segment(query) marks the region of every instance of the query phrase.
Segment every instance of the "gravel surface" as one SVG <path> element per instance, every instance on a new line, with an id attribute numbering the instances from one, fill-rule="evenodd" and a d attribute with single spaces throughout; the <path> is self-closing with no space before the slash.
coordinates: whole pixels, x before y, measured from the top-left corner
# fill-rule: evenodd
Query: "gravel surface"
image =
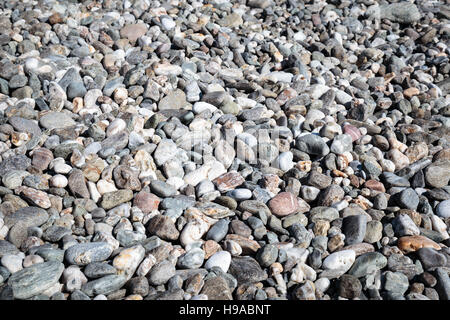
<path id="1" fill-rule="evenodd" d="M 67 300 L 354 300 L 448 300 L 450 296 L 450 60 L 450 0 L 287 0 L 189 0 L 185 1 L 115 0 L 0 0 L 0 299 Z"/>

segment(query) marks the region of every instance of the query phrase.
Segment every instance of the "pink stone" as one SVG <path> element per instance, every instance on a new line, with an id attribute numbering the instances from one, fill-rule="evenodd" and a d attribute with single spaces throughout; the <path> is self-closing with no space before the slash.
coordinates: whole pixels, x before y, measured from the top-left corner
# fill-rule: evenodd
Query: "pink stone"
<path id="1" fill-rule="evenodd" d="M 215 179 L 213 181 L 217 187 L 220 192 L 224 192 L 229 191 L 234 189 L 238 186 L 245 182 L 245 179 L 237 172 L 229 172 L 223 174 Z"/>
<path id="2" fill-rule="evenodd" d="M 142 191 L 137 194 L 134 199 L 133 205 L 138 207 L 144 213 L 149 213 L 157 209 L 160 202 L 160 198 L 154 194 Z"/>
<path id="3" fill-rule="evenodd" d="M 269 201 L 269 207 L 274 215 L 282 217 L 295 213 L 299 210 L 299 204 L 296 196 L 289 192 L 281 192 Z"/>
<path id="4" fill-rule="evenodd" d="M 134 42 L 139 38 L 144 35 L 147 31 L 147 29 L 146 25 L 142 23 L 137 23 L 139 24 L 133 24 L 124 26 L 120 31 L 120 34 L 122 38 L 127 38 L 129 41 Z"/>
<path id="5" fill-rule="evenodd" d="M 345 125 L 344 128 L 344 133 L 350 135 L 352 139 L 353 142 L 357 140 L 362 136 L 360 130 L 354 126 L 352 125 Z"/>
<path id="6" fill-rule="evenodd" d="M 51 208 L 52 204 L 48 196 L 45 192 L 32 188 L 24 186 L 20 186 L 17 190 L 24 198 L 30 201 L 37 206 L 46 209 Z"/>

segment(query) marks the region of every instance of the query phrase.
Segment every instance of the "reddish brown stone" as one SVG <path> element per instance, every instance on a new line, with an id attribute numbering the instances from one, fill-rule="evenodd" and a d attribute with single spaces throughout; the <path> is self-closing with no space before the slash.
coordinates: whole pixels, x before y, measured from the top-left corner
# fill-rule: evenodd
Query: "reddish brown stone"
<path id="1" fill-rule="evenodd" d="M 244 179 L 238 172 L 230 172 L 223 174 L 212 181 L 214 182 L 220 192 L 226 192 L 234 189 L 246 181 Z"/>
<path id="2" fill-rule="evenodd" d="M 32 165 L 40 170 L 46 170 L 50 162 L 54 159 L 53 155 L 51 151 L 45 148 L 39 148 L 33 151 Z"/>
<path id="3" fill-rule="evenodd" d="M 299 208 L 299 204 L 296 196 L 289 192 L 281 192 L 276 196 L 269 201 L 269 207 L 274 215 L 282 217 L 292 214 L 297 212 Z"/>
<path id="4" fill-rule="evenodd" d="M 433 248 L 437 250 L 440 250 L 441 248 L 438 244 L 430 239 L 423 236 L 417 235 L 413 235 L 415 236 L 408 236 L 402 237 L 398 239 L 397 244 L 398 248 L 404 252 L 405 253 L 414 252 L 420 249 L 421 248 Z"/>
<path id="5" fill-rule="evenodd" d="M 48 20 L 51 25 L 58 24 L 64 23 L 63 22 L 63 18 L 59 13 L 55 12 L 48 18 Z"/>
<path id="6" fill-rule="evenodd" d="M 236 234 L 228 234 L 225 239 L 228 240 L 232 240 L 236 242 L 241 246 L 243 255 L 255 254 L 260 248 L 260 245 L 255 241 Z"/>
<path id="7" fill-rule="evenodd" d="M 359 188 L 360 183 L 359 182 L 359 178 L 355 175 L 353 174 L 349 176 L 350 182 L 351 185 L 357 188 Z"/>
<path id="8" fill-rule="evenodd" d="M 173 241 L 178 239 L 179 235 L 179 231 L 176 228 L 174 223 L 169 216 L 157 215 L 150 219 L 148 224 L 147 229 L 151 235 L 155 235 L 159 237 L 164 240 L 169 240 Z"/>
<path id="9" fill-rule="evenodd" d="M 381 182 L 374 180 L 368 180 L 364 183 L 364 187 L 369 188 L 369 189 L 381 192 L 385 193 L 384 192 L 386 191 L 384 186 Z"/>
<path id="10" fill-rule="evenodd" d="M 154 194 L 142 191 L 135 196 L 134 200 L 133 205 L 138 207 L 144 213 L 149 213 L 159 208 L 158 207 L 160 202 L 160 198 Z"/>

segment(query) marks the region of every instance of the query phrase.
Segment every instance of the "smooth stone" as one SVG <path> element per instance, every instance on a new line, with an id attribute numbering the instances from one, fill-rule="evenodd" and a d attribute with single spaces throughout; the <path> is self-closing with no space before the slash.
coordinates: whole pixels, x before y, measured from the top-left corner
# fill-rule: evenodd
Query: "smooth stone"
<path id="1" fill-rule="evenodd" d="M 172 263 L 167 260 L 165 260 L 153 266 L 150 271 L 148 276 L 149 284 L 152 285 L 161 285 L 166 283 L 171 277 L 175 275 L 175 267 Z"/>
<path id="2" fill-rule="evenodd" d="M 222 240 L 224 239 L 228 232 L 228 228 L 230 221 L 226 219 L 221 219 L 210 228 L 206 235 L 206 239 L 209 240 L 213 240 L 218 243 Z"/>
<path id="3" fill-rule="evenodd" d="M 168 184 L 162 181 L 157 180 L 153 180 L 150 184 L 150 188 L 152 192 L 153 193 L 160 197 L 169 197 L 174 196 L 177 192 L 175 188 Z"/>
<path id="4" fill-rule="evenodd" d="M 328 154 L 330 151 L 329 147 L 327 145 L 320 136 L 315 135 L 311 134 L 306 134 L 308 135 L 301 136 L 296 139 L 296 147 L 301 151 L 305 152 L 309 154 L 316 155 L 322 157 Z"/>
<path id="5" fill-rule="evenodd" d="M 220 267 L 225 274 L 228 270 L 230 266 L 231 262 L 231 254 L 227 251 L 219 251 L 212 255 L 206 262 L 204 266 L 208 271 L 214 267 Z"/>
<path id="6" fill-rule="evenodd" d="M 331 254 L 325 258 L 322 264 L 322 268 L 325 270 L 335 270 L 342 274 L 346 273 L 350 269 L 354 262 L 356 257 L 354 250 L 344 250 L 336 252 Z"/>
<path id="7" fill-rule="evenodd" d="M 182 255 L 178 258 L 177 262 L 177 266 L 184 269 L 197 269 L 203 265 L 204 260 L 205 256 L 205 252 L 202 249 L 198 248 L 193 248 Z"/>
<path id="8" fill-rule="evenodd" d="M 436 269 L 435 274 L 437 280 L 436 289 L 439 294 L 440 299 L 445 300 L 450 300 L 450 278 L 446 269 L 440 267 Z"/>
<path id="9" fill-rule="evenodd" d="M 367 215 L 355 215 L 353 216 L 348 216 L 343 219 L 343 225 L 342 229 L 345 236 L 345 244 L 350 245 L 360 243 L 363 241 L 366 234 Z"/>
<path id="10" fill-rule="evenodd" d="M 361 255 L 357 257 L 352 267 L 348 272 L 348 274 L 353 275 L 360 278 L 366 275 L 370 272 L 372 272 L 371 269 L 378 270 L 384 268 L 387 264 L 387 258 L 380 253 L 376 252 L 370 252 Z"/>
<path id="11" fill-rule="evenodd" d="M 415 191 L 411 188 L 407 188 L 401 192 L 400 193 L 397 199 L 397 202 L 400 207 L 412 210 L 416 210 L 418 205 L 419 205 L 419 197 Z"/>
<path id="12" fill-rule="evenodd" d="M 289 192 L 281 192 L 269 201 L 268 205 L 273 214 L 280 217 L 283 217 L 297 212 L 300 206 L 296 196 Z"/>
<path id="13" fill-rule="evenodd" d="M 84 268 L 83 272 L 87 277 L 91 279 L 95 279 L 110 275 L 116 274 L 116 270 L 117 271 L 115 267 L 105 262 L 91 262 Z"/>
<path id="14" fill-rule="evenodd" d="M 8 271 L 12 274 L 19 271 L 23 269 L 22 264 L 23 258 L 18 255 L 9 255 L 11 254 L 2 256 L 1 261 L 2 266 L 3 266 L 8 269 Z"/>
<path id="15" fill-rule="evenodd" d="M 129 281 L 134 274 L 139 265 L 145 257 L 145 249 L 141 245 L 137 245 L 123 250 L 115 257 L 113 261 L 113 265 L 116 269 L 118 275 L 124 275 Z"/>
<path id="16" fill-rule="evenodd" d="M 437 250 L 440 250 L 441 248 L 437 243 L 426 237 L 419 235 L 416 235 L 412 236 L 406 236 L 399 238 L 397 242 L 397 247 L 398 245 L 399 249 L 406 253 L 418 251 L 421 248 L 433 248 Z"/>
<path id="17" fill-rule="evenodd" d="M 113 250 L 111 246 L 105 242 L 93 242 L 89 243 L 84 243 L 75 245 L 68 248 L 65 253 L 65 259 L 68 263 L 82 266 L 88 264 L 92 262 L 100 262 L 106 260 L 111 254 Z"/>
<path id="18" fill-rule="evenodd" d="M 45 128 L 50 130 L 64 128 L 71 127 L 76 125 L 76 122 L 69 116 L 65 113 L 61 112 L 50 112 L 41 117 L 39 121 L 40 125 Z"/>
<path id="19" fill-rule="evenodd" d="M 351 136 L 347 134 L 342 134 L 334 137 L 333 141 L 330 147 L 330 152 L 337 154 L 343 154 L 346 152 L 352 151 L 353 147 L 352 144 L 353 142 Z"/>
<path id="20" fill-rule="evenodd" d="M 436 215 L 443 218 L 450 218 L 450 200 L 445 200 L 441 202 L 440 202 L 436 208 Z"/>
<path id="21" fill-rule="evenodd" d="M 64 266 L 62 263 L 54 261 L 50 261 L 33 265 L 27 268 L 25 268 L 11 275 L 8 280 L 8 284 L 12 289 L 14 298 L 19 299 L 27 299 L 43 292 L 57 283 L 63 272 Z"/>
<path id="22" fill-rule="evenodd" d="M 83 285 L 81 290 L 87 295 L 91 297 L 102 294 L 107 295 L 112 293 L 118 290 L 124 286 L 127 280 L 125 276 L 121 275 L 108 275 L 101 278 L 90 281 Z"/>
<path id="23" fill-rule="evenodd" d="M 124 190 L 120 190 L 104 193 L 100 204 L 103 209 L 107 210 L 129 201 L 132 200 L 133 196 L 133 191 L 128 189 Z"/>

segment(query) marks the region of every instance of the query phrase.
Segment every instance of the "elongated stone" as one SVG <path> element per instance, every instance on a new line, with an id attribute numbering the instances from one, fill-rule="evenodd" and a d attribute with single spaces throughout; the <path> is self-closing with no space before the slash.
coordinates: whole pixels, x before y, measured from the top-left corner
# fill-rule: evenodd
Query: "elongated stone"
<path id="1" fill-rule="evenodd" d="M 62 263 L 54 261 L 47 262 L 39 263 L 26 268 L 12 274 L 8 281 L 8 285 L 12 288 L 14 298 L 19 299 L 27 299 L 43 292 L 57 283 L 64 269 L 64 265 Z"/>
<path id="2" fill-rule="evenodd" d="M 84 243 L 75 245 L 66 250 L 65 255 L 65 259 L 68 263 L 83 266 L 81 265 L 86 265 L 92 262 L 98 262 L 106 260 L 112 253 L 113 249 L 108 243 L 104 242 L 92 242 L 90 243 Z"/>

